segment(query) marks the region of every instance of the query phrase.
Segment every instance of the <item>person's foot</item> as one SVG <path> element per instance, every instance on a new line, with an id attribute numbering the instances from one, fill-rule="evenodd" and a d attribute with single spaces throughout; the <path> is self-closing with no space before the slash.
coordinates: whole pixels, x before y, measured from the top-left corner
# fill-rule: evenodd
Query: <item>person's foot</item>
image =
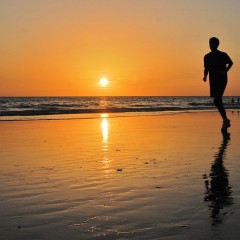
<path id="1" fill-rule="evenodd" d="M 227 119 L 225 121 L 224 119 L 221 130 L 224 131 L 225 131 L 231 126 L 230 121 L 231 120 Z"/>

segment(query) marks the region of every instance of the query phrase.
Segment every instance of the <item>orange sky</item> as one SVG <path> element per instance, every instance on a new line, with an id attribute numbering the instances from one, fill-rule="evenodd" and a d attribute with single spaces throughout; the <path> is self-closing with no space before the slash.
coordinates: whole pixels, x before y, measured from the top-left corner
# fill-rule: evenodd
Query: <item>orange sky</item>
<path id="1" fill-rule="evenodd" d="M 120 95 L 209 95 L 208 85 L 202 81 L 203 73 L 203 56 L 209 51 L 208 44 L 209 37 L 216 36 L 220 38 L 220 50 L 227 52 L 233 60 L 234 65 L 229 74 L 229 84 L 225 95 L 239 95 L 240 91 L 238 67 L 240 63 L 239 45 L 240 41 L 239 24 L 240 1 L 228 1 L 219 0 L 210 1 L 174 0 L 149 0 L 145 1 L 133 0 L 53 0 L 49 1 L 35 0 L 1 0 L 0 7 L 1 36 L 0 41 L 0 96 L 63 96 Z M 98 85 L 101 77 L 109 78 L 109 85 L 103 88 Z"/>

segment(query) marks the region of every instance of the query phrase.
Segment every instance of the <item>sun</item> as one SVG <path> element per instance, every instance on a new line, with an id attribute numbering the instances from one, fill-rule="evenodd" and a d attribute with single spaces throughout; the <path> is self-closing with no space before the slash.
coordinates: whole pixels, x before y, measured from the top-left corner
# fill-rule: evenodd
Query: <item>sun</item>
<path id="1" fill-rule="evenodd" d="M 109 83 L 108 79 L 105 77 L 104 77 L 100 79 L 99 83 L 101 87 L 106 87 Z"/>

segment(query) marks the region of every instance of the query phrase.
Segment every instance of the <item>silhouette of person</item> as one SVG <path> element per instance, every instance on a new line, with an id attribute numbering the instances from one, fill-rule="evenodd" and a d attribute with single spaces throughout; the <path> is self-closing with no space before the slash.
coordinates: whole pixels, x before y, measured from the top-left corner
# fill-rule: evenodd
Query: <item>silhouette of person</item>
<path id="1" fill-rule="evenodd" d="M 228 172 L 224 166 L 224 162 L 225 152 L 229 143 L 230 137 L 230 133 L 226 132 L 222 132 L 223 140 L 218 152 L 215 154 L 215 158 L 211 168 L 210 175 L 209 173 L 210 181 L 205 179 L 206 194 L 204 200 L 205 202 L 209 202 L 209 208 L 211 211 L 212 226 L 216 226 L 223 221 L 225 216 L 223 212 L 221 215 L 220 211 L 225 207 L 232 205 L 234 202 L 231 196 L 232 191 L 230 186 L 228 176 L 229 178 Z"/>
<path id="2" fill-rule="evenodd" d="M 227 85 L 228 79 L 227 73 L 230 69 L 232 67 L 233 63 L 229 56 L 224 52 L 219 51 L 218 49 L 219 43 L 219 39 L 215 37 L 211 37 L 209 41 L 209 45 L 211 50 L 211 52 L 210 52 L 204 56 L 204 74 L 203 81 L 207 82 L 206 81 L 209 73 L 210 95 L 213 99 L 214 97 L 214 103 L 218 110 L 223 120 L 222 129 L 222 131 L 226 131 L 228 127 L 230 127 L 231 126 L 230 121 L 227 117 L 225 108 L 224 108 L 223 104 L 222 99 L 225 89 Z"/>

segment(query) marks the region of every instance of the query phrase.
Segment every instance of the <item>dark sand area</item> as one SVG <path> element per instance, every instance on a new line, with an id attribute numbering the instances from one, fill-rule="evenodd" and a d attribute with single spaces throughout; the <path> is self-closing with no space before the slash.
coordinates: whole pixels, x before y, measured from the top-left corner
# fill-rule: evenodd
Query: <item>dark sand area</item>
<path id="1" fill-rule="evenodd" d="M 113 118 L 107 114 L 95 119 L 22 121 L 0 122 L 0 228 L 0 239 L 7 240 L 18 239 L 29 240 L 122 239 L 195 239 L 238 239 L 240 232 L 239 224 L 240 218 L 240 116 L 238 112 L 228 112 L 232 125 L 228 134 L 221 134 L 221 120 L 217 112 L 184 113 L 155 116 L 137 116 Z"/>

